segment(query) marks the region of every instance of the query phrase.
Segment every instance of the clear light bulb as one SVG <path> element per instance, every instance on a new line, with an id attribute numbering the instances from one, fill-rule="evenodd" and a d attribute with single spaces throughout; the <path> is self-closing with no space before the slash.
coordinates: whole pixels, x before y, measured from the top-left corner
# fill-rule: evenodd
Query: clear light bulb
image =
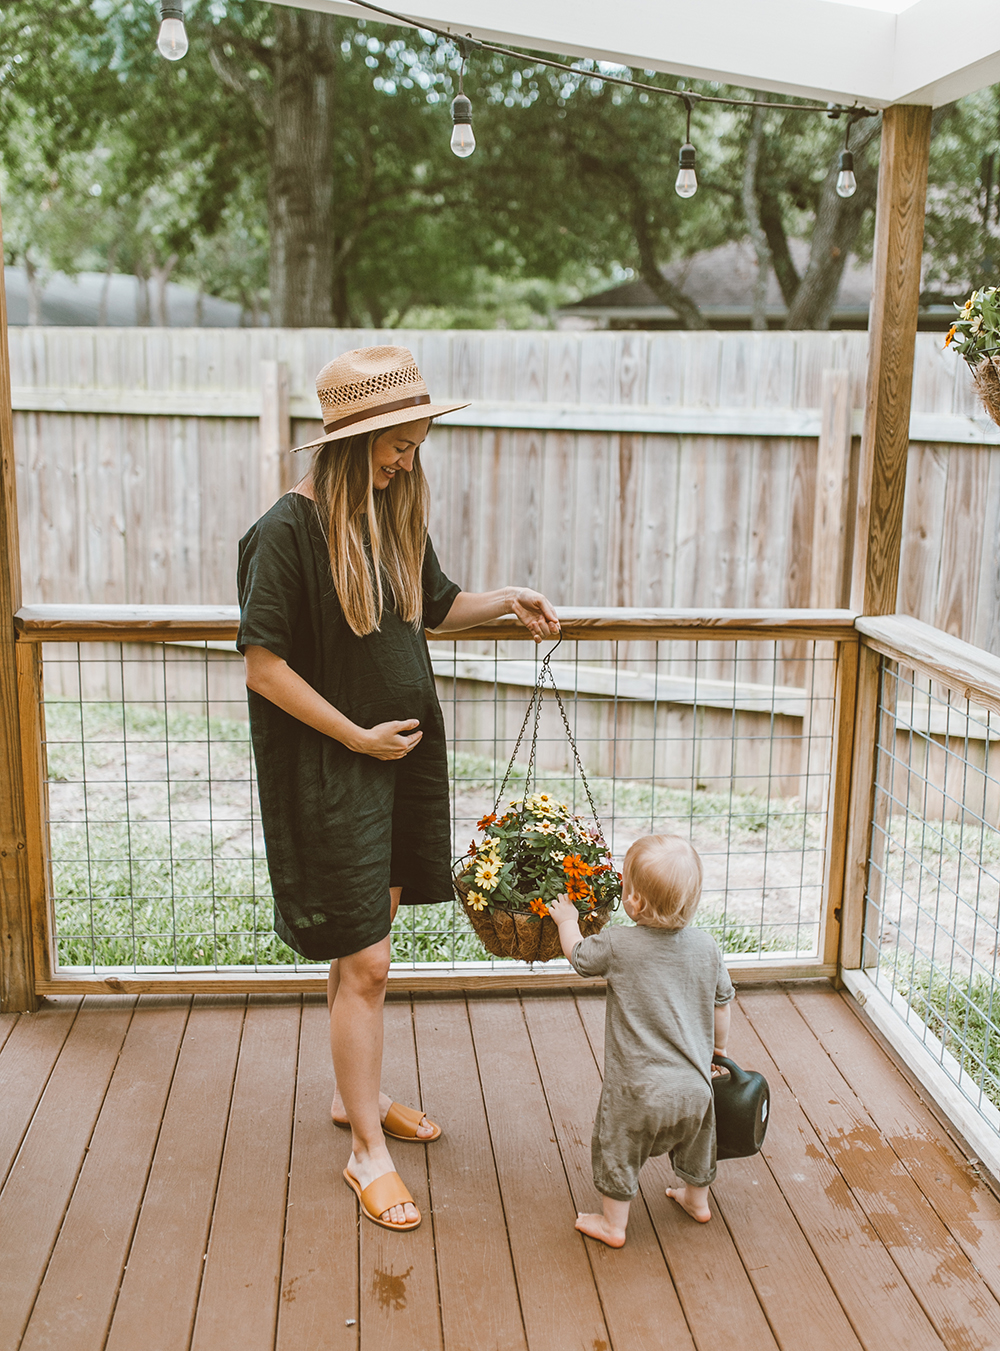
<path id="1" fill-rule="evenodd" d="M 472 103 L 464 93 L 459 93 L 452 101 L 451 112 L 453 127 L 450 143 L 451 149 L 456 156 L 463 158 L 470 156 L 477 147 L 472 127 Z"/>
<path id="2" fill-rule="evenodd" d="M 161 10 L 162 19 L 157 40 L 157 47 L 162 56 L 168 60 L 175 61 L 182 59 L 188 51 L 189 44 L 184 24 L 182 10 L 164 7 Z"/>
<path id="3" fill-rule="evenodd" d="M 471 123 L 457 123 L 453 129 L 450 142 L 451 149 L 456 156 L 463 158 L 470 156 L 476 148 L 476 142 Z"/>
<path id="4" fill-rule="evenodd" d="M 675 182 L 675 191 L 681 198 L 689 198 L 695 195 L 698 185 L 695 167 L 696 153 L 692 144 L 686 142 L 680 149 L 678 161 L 679 169 Z"/>
<path id="5" fill-rule="evenodd" d="M 857 183 L 853 168 L 853 154 L 845 150 L 840 154 L 839 170 L 836 182 L 836 192 L 842 198 L 849 198 L 855 194 L 857 187 Z"/>

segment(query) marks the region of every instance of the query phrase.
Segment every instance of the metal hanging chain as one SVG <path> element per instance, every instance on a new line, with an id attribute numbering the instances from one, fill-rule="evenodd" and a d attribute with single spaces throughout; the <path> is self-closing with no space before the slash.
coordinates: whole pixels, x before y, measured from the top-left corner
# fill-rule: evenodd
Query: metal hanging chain
<path id="1" fill-rule="evenodd" d="M 560 713 L 569 744 L 586 793 L 600 841 L 605 851 L 609 852 L 602 825 L 560 692 L 551 667 L 551 659 L 563 639 L 561 635 L 544 658 L 518 735 L 517 740 L 494 806 L 494 815 L 497 813 L 511 774 L 529 722 L 534 716 L 529 758 L 526 774 L 523 800 L 527 799 L 531 783 L 536 772 L 536 753 L 544 684 L 547 680 L 551 685 Z"/>

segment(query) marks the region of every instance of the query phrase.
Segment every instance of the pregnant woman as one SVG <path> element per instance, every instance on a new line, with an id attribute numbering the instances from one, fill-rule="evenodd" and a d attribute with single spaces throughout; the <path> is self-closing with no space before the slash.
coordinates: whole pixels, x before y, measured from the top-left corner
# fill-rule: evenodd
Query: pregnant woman
<path id="1" fill-rule="evenodd" d="M 299 449 L 317 448 L 309 474 L 250 529 L 240 544 L 238 580 L 241 615 L 238 645 L 244 657 L 262 819 L 279 936 L 305 958 L 328 961 L 331 1044 L 337 1086 L 332 1120 L 352 1130 L 352 1153 L 344 1176 L 368 1218 L 390 1229 L 415 1229 L 421 1217 L 392 1162 L 384 1137 L 431 1141 L 442 1133 L 420 1110 L 402 1107 L 380 1092 L 384 997 L 390 961 L 390 928 L 398 906 L 450 902 L 452 849 L 445 736 L 424 629 L 450 633 L 512 612 L 538 641 L 558 634 L 556 613 L 543 595 L 516 586 L 482 594 L 466 594 L 443 574 L 427 534 L 428 489 L 418 455 L 433 418 L 467 405 L 433 404 L 410 351 L 397 347 L 372 347 L 346 353 L 325 366 L 317 378 L 325 435 Z"/>

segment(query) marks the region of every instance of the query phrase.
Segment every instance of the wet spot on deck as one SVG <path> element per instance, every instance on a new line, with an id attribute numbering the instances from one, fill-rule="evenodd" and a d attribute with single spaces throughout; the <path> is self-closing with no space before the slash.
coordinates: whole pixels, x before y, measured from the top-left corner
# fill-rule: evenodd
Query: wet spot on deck
<path id="1" fill-rule="evenodd" d="M 372 1292 L 381 1308 L 392 1308 L 398 1311 L 405 1309 L 407 1303 L 406 1292 L 406 1283 L 413 1269 L 412 1264 L 403 1274 L 397 1276 L 392 1268 L 387 1272 L 378 1269 L 373 1273 Z"/>

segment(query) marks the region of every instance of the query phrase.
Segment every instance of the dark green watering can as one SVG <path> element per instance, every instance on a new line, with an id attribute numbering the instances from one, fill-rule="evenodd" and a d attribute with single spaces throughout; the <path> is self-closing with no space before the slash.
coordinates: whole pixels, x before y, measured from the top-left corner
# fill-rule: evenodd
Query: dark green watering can
<path id="1" fill-rule="evenodd" d="M 715 1103 L 717 1143 L 717 1158 L 721 1160 L 752 1156 L 760 1150 L 765 1136 L 769 1115 L 769 1089 L 766 1081 L 761 1073 L 744 1070 L 729 1058 L 713 1054 L 713 1063 L 728 1069 L 728 1077 L 723 1076 L 713 1079 Z"/>

